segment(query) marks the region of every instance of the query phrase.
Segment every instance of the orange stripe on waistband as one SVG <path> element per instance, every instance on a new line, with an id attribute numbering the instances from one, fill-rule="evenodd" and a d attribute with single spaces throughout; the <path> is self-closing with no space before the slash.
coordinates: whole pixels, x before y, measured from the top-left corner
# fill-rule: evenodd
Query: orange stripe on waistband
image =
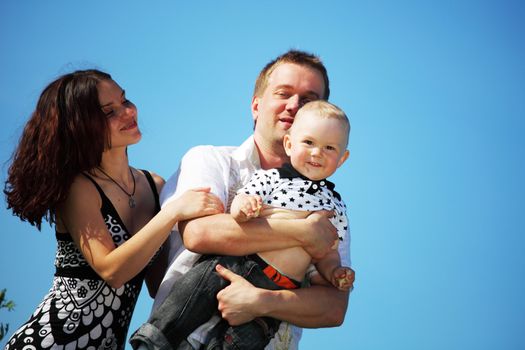
<path id="1" fill-rule="evenodd" d="M 263 271 L 267 277 L 271 279 L 273 282 L 282 287 L 288 289 L 294 289 L 299 288 L 299 286 L 286 276 L 283 275 L 270 265 L 267 265 L 263 270 Z"/>

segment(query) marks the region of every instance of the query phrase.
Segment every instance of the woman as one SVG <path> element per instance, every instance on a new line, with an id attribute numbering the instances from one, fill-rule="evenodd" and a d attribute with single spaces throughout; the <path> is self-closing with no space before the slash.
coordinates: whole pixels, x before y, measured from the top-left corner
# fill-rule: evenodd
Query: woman
<path id="1" fill-rule="evenodd" d="M 137 122 L 137 108 L 125 97 L 125 93 L 108 74 L 95 70 L 86 70 L 66 74 L 50 84 L 41 95 L 36 108 L 25 128 L 8 173 L 5 189 L 8 205 L 16 215 L 40 229 L 43 218 L 55 224 L 58 247 L 55 261 L 56 271 L 52 288 L 27 322 L 17 330 L 7 344 L 6 349 L 32 348 L 95 349 L 123 349 L 131 317 L 144 277 L 151 295 L 155 295 L 165 267 L 162 251 L 151 263 L 153 257 L 166 240 L 174 224 L 178 221 L 223 212 L 222 202 L 206 189 L 189 191 L 160 210 L 158 193 L 165 181 L 157 175 L 128 166 L 127 146 L 137 143 L 142 138 Z"/>

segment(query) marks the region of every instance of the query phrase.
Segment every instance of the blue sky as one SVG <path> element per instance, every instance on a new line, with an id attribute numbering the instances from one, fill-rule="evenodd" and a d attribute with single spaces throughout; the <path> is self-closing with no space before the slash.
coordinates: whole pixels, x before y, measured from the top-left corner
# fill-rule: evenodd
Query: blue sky
<path id="1" fill-rule="evenodd" d="M 197 144 L 238 145 L 251 133 L 250 101 L 255 77 L 266 62 L 292 47 L 319 54 L 329 70 L 332 94 L 330 100 L 344 109 L 351 118 L 350 159 L 332 179 L 348 204 L 352 233 L 352 261 L 358 277 L 343 327 L 306 331 L 300 349 L 339 348 L 358 349 L 525 349 L 525 282 L 523 208 L 525 168 L 523 159 L 525 118 L 525 6 L 521 1 L 308 1 L 154 1 L 0 1 L 0 120 L 0 180 L 5 181 L 9 158 L 42 89 L 54 78 L 71 70 L 94 67 L 110 72 L 138 108 L 143 140 L 128 151 L 134 167 L 150 169 L 168 179 L 187 149 Z M 51 285 L 55 247 L 53 229 L 46 225 L 41 232 L 12 216 L 3 204 L 0 215 L 3 230 L 0 259 L 0 288 L 7 288 L 7 296 L 17 303 L 15 312 L 0 311 L 0 322 L 9 323 L 12 331 L 27 319 Z M 132 331 L 147 318 L 151 302 L 143 291 L 131 325 Z"/>

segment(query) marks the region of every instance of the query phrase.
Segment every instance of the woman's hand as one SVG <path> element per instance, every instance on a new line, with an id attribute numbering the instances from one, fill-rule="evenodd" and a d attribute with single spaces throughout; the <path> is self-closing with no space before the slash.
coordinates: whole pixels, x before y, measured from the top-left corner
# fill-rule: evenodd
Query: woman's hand
<path id="1" fill-rule="evenodd" d="M 162 210 L 170 211 L 173 215 L 175 221 L 182 221 L 204 216 L 222 213 L 224 212 L 224 205 L 218 197 L 210 192 L 210 187 L 205 188 L 197 188 L 189 190 L 184 193 L 177 199 L 167 204 Z"/>

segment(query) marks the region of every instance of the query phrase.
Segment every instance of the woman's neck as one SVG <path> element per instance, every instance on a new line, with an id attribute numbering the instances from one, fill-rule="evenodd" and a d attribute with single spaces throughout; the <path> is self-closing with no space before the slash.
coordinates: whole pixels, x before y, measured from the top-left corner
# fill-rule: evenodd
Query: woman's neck
<path id="1" fill-rule="evenodd" d="M 101 162 L 99 166 L 104 172 L 108 174 L 114 178 L 121 179 L 127 179 L 129 176 L 129 167 L 130 169 L 127 153 L 125 150 L 121 151 L 117 150 L 110 150 L 103 152 Z"/>

